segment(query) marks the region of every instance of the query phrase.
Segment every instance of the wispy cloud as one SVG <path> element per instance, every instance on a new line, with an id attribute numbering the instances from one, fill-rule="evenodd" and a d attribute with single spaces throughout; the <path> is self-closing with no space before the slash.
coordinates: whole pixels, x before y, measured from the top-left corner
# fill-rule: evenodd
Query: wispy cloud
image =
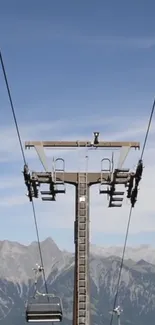
<path id="1" fill-rule="evenodd" d="M 84 137 L 86 140 L 89 134 L 89 139 L 93 138 L 92 131 L 103 129 L 108 131 L 107 128 L 114 129 L 113 130 L 117 129 L 117 126 L 124 123 L 124 118 L 119 116 L 115 117 L 104 118 L 99 115 L 91 115 L 91 117 L 85 116 L 78 116 L 74 118 L 70 119 L 62 119 L 56 120 L 52 122 L 47 121 L 45 122 L 36 122 L 34 126 L 34 124 L 20 124 L 20 131 L 24 146 L 24 141 L 35 140 L 53 140 L 57 139 L 61 140 L 65 138 L 68 140 L 73 139 L 80 140 Z M 2 162 L 13 161 L 18 160 L 21 155 L 17 136 L 16 131 L 14 126 L 1 126 L 1 132 L 0 161 Z M 29 159 L 36 157 L 32 150 L 29 153 Z M 117 136 L 114 132 L 114 138 Z M 101 138 L 105 135 L 101 134 Z M 134 132 L 129 131 L 133 134 Z"/>
<path id="2" fill-rule="evenodd" d="M 106 196 L 100 195 L 99 192 L 99 185 L 95 186 L 91 189 L 90 204 L 90 210 L 91 230 L 92 234 L 99 232 L 103 232 L 110 235 L 111 233 L 118 234 L 124 234 L 126 229 L 127 223 L 127 219 L 129 214 L 130 204 L 129 200 L 125 198 L 124 200 L 123 207 L 119 209 L 119 208 L 108 209 L 108 202 Z M 154 189 L 155 177 L 153 171 L 155 167 L 146 169 L 140 187 L 137 203 L 133 211 L 130 230 L 130 234 L 135 234 L 141 232 L 148 232 L 155 231 L 155 221 L 154 214 L 155 210 L 154 205 Z M 74 221 L 75 206 L 74 189 L 70 187 L 69 189 L 67 186 L 67 194 L 57 196 L 57 202 L 52 205 L 49 211 L 49 204 L 36 202 L 36 205 L 39 222 L 41 228 L 47 228 L 52 230 L 52 228 L 58 228 L 60 227 L 66 229 L 73 229 Z M 51 218 L 51 214 L 57 217 Z M 44 215 L 46 216 L 45 218 L 41 217 Z"/>
<path id="3" fill-rule="evenodd" d="M 123 208 L 108 209 L 108 202 L 106 196 L 100 195 L 99 192 L 99 185 L 92 187 L 90 198 L 90 210 L 91 230 L 92 234 L 98 232 L 103 232 L 109 234 L 113 233 L 118 234 L 124 234 L 126 228 L 128 215 L 129 215 L 130 202 L 126 198 L 124 199 Z M 43 202 L 39 199 L 35 201 L 36 210 L 40 229 L 44 229 L 48 230 L 55 228 L 73 229 L 74 221 L 75 206 L 74 187 L 67 187 L 67 191 L 66 194 L 58 195 L 56 203 Z M 147 168 L 145 169 L 138 196 L 138 201 L 133 211 L 132 220 L 131 222 L 130 233 L 133 234 L 141 232 L 146 232 L 155 231 L 155 221 L 154 214 L 155 210 L 154 205 L 154 186 L 155 180 L 154 171 L 155 165 L 151 168 Z M 7 213 L 9 207 L 19 204 L 19 213 L 26 217 L 27 213 L 30 216 L 28 198 L 23 199 L 22 195 L 17 195 L 17 196 L 8 200 L 4 198 L 1 206 L 4 205 Z M 24 203 L 24 211 L 22 206 Z M 26 199 L 28 204 L 26 206 Z"/>
<path id="4" fill-rule="evenodd" d="M 0 191 L 3 190 L 5 190 L 13 188 L 13 189 L 17 188 L 19 189 L 22 185 L 23 187 L 23 181 L 22 177 L 16 176 L 18 175 L 9 177 L 6 174 L 4 177 L 4 175 L 0 177 Z"/>
<path id="5" fill-rule="evenodd" d="M 67 119 L 62 119 L 51 121 L 40 122 L 30 123 L 24 124 L 22 123 L 19 125 L 20 131 L 23 141 L 34 140 L 46 140 L 50 138 L 55 139 L 61 139 L 65 135 L 69 139 L 74 137 L 80 140 L 83 136 L 86 137 L 91 137 L 90 131 L 101 130 L 101 137 L 106 136 L 103 134 L 107 134 L 107 137 L 111 136 L 115 138 L 116 136 L 122 138 L 122 137 L 142 135 L 146 130 L 147 125 L 147 121 L 138 121 L 130 122 L 130 119 L 126 120 L 125 116 L 116 116 L 105 118 L 97 114 L 98 115 L 84 116 L 76 116 L 75 118 Z M 1 126 L 1 145 L 0 150 L 3 151 L 9 152 L 9 149 L 17 150 L 17 136 L 16 131 L 14 125 Z M 155 132 L 155 123 L 152 123 L 151 132 Z"/>
<path id="6" fill-rule="evenodd" d="M 109 37 L 99 36 L 100 37 L 96 37 L 93 39 L 90 38 L 90 42 L 95 44 L 98 45 L 105 45 L 111 47 L 119 48 L 134 49 L 147 49 L 151 48 L 155 46 L 155 37 L 146 37 L 138 38 L 117 36 L 113 37 L 114 36 Z"/>
<path id="7" fill-rule="evenodd" d="M 9 195 L 5 197 L 1 196 L 0 205 L 0 207 L 4 207 L 11 208 L 15 206 L 19 206 L 22 205 L 27 204 L 27 197 L 23 195 L 13 195 L 12 197 L 10 192 Z"/>
<path id="8" fill-rule="evenodd" d="M 155 231 L 155 218 L 153 218 L 155 210 L 154 205 L 155 164 L 154 161 L 155 156 L 154 143 L 152 147 L 152 142 L 154 131 L 154 126 L 153 124 L 144 157 L 145 168 L 138 196 L 138 201 L 134 210 L 130 231 L 131 235 L 141 232 L 146 232 Z M 17 167 L 14 172 L 10 172 L 10 179 L 8 176 L 7 170 L 3 172 L 3 177 L 1 174 L 0 185 L 1 198 L 0 207 L 0 214 L 9 220 L 15 213 L 14 217 L 20 228 L 24 224 L 31 234 L 32 222 L 32 213 L 30 204 L 26 195 L 26 189 L 23 177 Z M 35 200 L 36 209 L 39 227 L 43 233 L 52 234 L 52 229 L 61 228 L 73 231 L 75 208 L 74 188 L 68 185 L 66 194 L 58 195 L 56 202 L 43 202 L 39 199 Z M 129 202 L 125 197 L 122 209 L 107 209 L 108 204 L 107 197 L 99 194 L 99 186 L 95 186 L 91 189 L 90 198 L 91 233 L 94 234 L 103 232 L 109 234 L 124 234 L 126 227 L 127 219 L 129 211 Z M 109 139 L 114 140 L 132 140 L 136 141 L 137 137 L 143 141 L 144 135 L 146 131 L 146 123 L 142 122 L 137 125 L 136 121 L 127 129 L 122 122 L 121 130 L 119 124 L 113 123 L 109 129 Z M 89 170 L 95 171 L 100 170 L 102 157 L 111 157 L 111 151 L 104 150 L 94 151 L 88 150 L 89 162 Z M 66 170 L 74 170 L 78 168 L 80 155 L 77 152 L 65 151 Z M 24 126 L 24 135 L 29 141 L 31 138 L 31 127 L 34 138 L 40 140 L 46 128 L 46 124 L 42 126 L 42 132 L 39 122 L 35 129 L 31 126 Z M 16 166 L 16 162 L 12 160 L 13 150 L 16 157 L 19 150 L 13 141 L 10 137 L 12 130 L 6 130 L 5 134 L 6 140 L 10 150 L 8 154 L 12 166 Z M 29 162 L 29 168 L 37 170 L 41 170 L 38 161 L 37 156 L 32 154 L 33 150 L 29 150 L 27 154 Z M 139 157 L 139 153 L 132 150 L 125 166 L 133 168 L 135 167 Z M 87 132 L 82 131 L 82 135 L 87 139 Z M 117 160 L 118 152 L 115 152 L 115 157 Z M 47 133 L 49 139 L 51 131 Z M 65 122 L 60 121 L 60 126 Z M 69 133 L 68 138 L 73 134 Z M 53 156 L 53 149 L 50 155 Z M 60 151 L 56 152 L 59 156 Z M 47 121 L 47 130 L 49 125 Z M 108 127 L 110 125 L 108 120 Z"/>
<path id="9" fill-rule="evenodd" d="M 29 25 L 27 25 L 27 22 L 22 20 L 14 21 L 14 27 L 12 31 L 14 37 L 10 38 L 11 37 L 4 38 L 3 42 L 8 44 L 12 44 L 12 40 L 18 44 L 24 42 L 24 45 L 27 41 L 30 45 L 30 42 L 33 42 L 33 44 L 40 43 L 41 39 L 43 42 L 55 41 L 66 42 L 70 41 L 73 44 L 78 44 L 86 46 L 92 45 L 99 46 L 103 45 L 110 49 L 110 48 L 121 49 L 147 49 L 151 48 L 155 46 L 155 37 L 128 37 L 108 35 L 96 33 L 94 36 L 89 31 L 85 30 L 81 31 L 74 26 L 72 26 L 73 28 L 69 28 L 66 24 L 62 23 L 52 23 L 45 20 L 40 22 L 35 25 L 33 20 L 31 21 L 29 17 Z M 17 33 L 19 26 L 22 28 L 22 33 Z"/>

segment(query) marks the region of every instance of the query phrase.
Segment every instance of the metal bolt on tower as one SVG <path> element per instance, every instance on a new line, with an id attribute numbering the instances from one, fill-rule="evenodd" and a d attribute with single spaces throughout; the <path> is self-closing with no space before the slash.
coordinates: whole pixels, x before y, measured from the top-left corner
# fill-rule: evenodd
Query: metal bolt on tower
<path id="1" fill-rule="evenodd" d="M 49 191 L 40 191 L 42 196 L 42 200 L 47 201 L 56 201 L 56 194 L 66 192 L 65 184 L 67 183 L 75 186 L 76 192 L 76 198 L 75 202 L 76 206 L 75 224 L 74 228 L 75 258 L 75 266 L 73 308 L 73 325 L 90 325 L 90 303 L 89 280 L 89 189 L 91 185 L 100 184 L 99 194 L 109 194 L 109 207 L 118 207 L 122 206 L 123 197 L 124 193 L 116 190 L 117 185 L 123 184 L 127 187 L 131 185 L 130 179 L 134 177 L 134 173 L 129 171 L 129 169 L 122 169 L 123 164 L 129 152 L 130 148 L 140 148 L 140 144 L 137 142 L 107 142 L 99 141 L 99 132 L 94 132 L 94 141 L 47 141 L 43 142 L 35 141 L 25 143 L 25 147 L 28 148 L 34 147 L 45 170 L 45 172 L 35 172 L 29 173 L 28 166 L 24 166 L 24 173 L 25 183 L 27 187 L 29 199 L 32 200 L 32 197 L 38 198 L 38 188 L 43 184 L 49 184 Z M 120 157 L 116 169 L 114 169 L 113 162 L 108 158 L 103 158 L 101 164 L 101 168 L 100 172 L 93 173 L 84 171 L 76 172 L 65 172 L 65 161 L 61 158 L 56 159 L 52 171 L 49 171 L 46 156 L 43 149 L 48 147 L 71 148 L 75 147 L 96 148 L 120 148 Z M 109 161 L 109 167 L 108 169 L 103 166 L 105 161 Z M 57 162 L 62 163 L 62 168 L 57 169 Z"/>

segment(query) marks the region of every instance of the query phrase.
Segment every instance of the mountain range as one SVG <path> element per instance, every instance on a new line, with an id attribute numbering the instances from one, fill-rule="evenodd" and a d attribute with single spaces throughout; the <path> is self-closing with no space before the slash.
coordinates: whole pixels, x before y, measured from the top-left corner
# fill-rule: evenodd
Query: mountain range
<path id="1" fill-rule="evenodd" d="M 11 242 L 6 240 L 0 242 L 0 258 L 1 262 L 0 267 L 0 320 L 3 325 L 25 325 L 25 302 L 34 293 L 34 277 L 32 269 L 36 263 L 40 264 L 38 246 L 36 242 L 32 242 L 30 245 L 26 246 L 16 242 Z M 155 262 L 154 249 L 146 244 L 138 247 L 128 247 L 126 251 L 126 258 L 124 264 L 121 280 L 118 302 L 123 309 L 121 321 L 124 325 L 130 324 L 133 325 L 146 325 L 146 321 L 150 325 L 154 325 L 155 313 Z M 91 317 L 91 325 L 109 324 L 110 316 L 110 312 L 112 308 L 116 289 L 120 264 L 120 258 L 122 251 L 122 247 L 108 247 L 104 248 L 91 245 L 90 265 Z M 66 251 L 61 251 L 56 244 L 51 238 L 48 238 L 41 243 L 45 270 L 47 279 L 48 291 L 54 293 L 62 298 L 64 313 L 63 324 L 68 325 L 72 324 L 72 311 L 73 293 L 74 275 L 73 271 L 74 267 L 74 254 Z M 38 284 L 40 291 L 44 288 L 42 279 L 40 278 Z M 115 317 L 113 324 L 117 323 Z"/>

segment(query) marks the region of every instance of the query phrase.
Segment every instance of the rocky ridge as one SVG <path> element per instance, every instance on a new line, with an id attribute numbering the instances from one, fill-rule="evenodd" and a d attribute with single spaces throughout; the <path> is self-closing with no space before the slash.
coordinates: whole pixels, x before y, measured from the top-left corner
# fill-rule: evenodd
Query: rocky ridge
<path id="1" fill-rule="evenodd" d="M 1 259 L 0 272 L 0 319 L 4 325 L 17 325 L 25 324 L 24 314 L 25 308 L 24 304 L 27 299 L 33 292 L 34 286 L 32 267 L 34 267 L 34 263 L 40 263 L 39 259 L 37 243 L 35 242 L 28 246 L 25 246 L 15 242 L 0 241 L 0 255 Z M 118 303 L 122 304 L 124 312 L 122 316 L 122 323 L 126 325 L 130 323 L 134 325 L 146 325 L 146 321 L 150 325 L 154 325 L 155 305 L 155 264 L 152 263 L 154 257 L 151 257 L 151 247 L 142 246 L 141 248 L 128 248 L 128 257 L 125 261 L 122 276 Z M 91 302 L 92 324 L 101 324 L 109 322 L 110 315 L 109 313 L 112 307 L 117 283 L 120 260 L 119 256 L 121 251 L 120 247 L 103 249 L 91 246 L 90 270 L 91 282 Z M 74 263 L 74 257 L 72 253 L 64 252 L 60 250 L 51 238 L 48 238 L 41 243 L 47 280 L 48 288 L 50 292 L 54 292 L 62 298 L 64 309 L 64 324 L 71 324 L 72 320 L 72 307 L 73 285 L 74 275 L 73 271 Z M 39 285 L 41 290 L 43 290 L 43 284 L 40 278 Z M 150 262 L 146 261 L 145 254 L 148 260 L 150 257 Z M 148 248 L 149 254 L 147 252 Z"/>

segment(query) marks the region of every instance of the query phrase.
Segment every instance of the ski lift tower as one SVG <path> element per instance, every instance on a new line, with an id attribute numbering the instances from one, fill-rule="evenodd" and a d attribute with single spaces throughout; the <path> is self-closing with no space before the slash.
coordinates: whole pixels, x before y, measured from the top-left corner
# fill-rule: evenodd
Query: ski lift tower
<path id="1" fill-rule="evenodd" d="M 140 148 L 140 144 L 137 142 L 109 142 L 99 141 L 99 132 L 94 132 L 94 141 L 31 141 L 25 143 L 25 148 L 30 148 L 34 147 L 44 168 L 45 172 L 29 172 L 28 166 L 24 166 L 24 175 L 25 181 L 28 191 L 28 196 L 31 202 L 33 197 L 38 198 L 38 188 L 43 184 L 48 184 L 49 187 L 47 191 L 40 191 L 43 201 L 55 201 L 57 193 L 65 193 L 66 191 L 65 185 L 70 184 L 74 185 L 76 190 L 75 193 L 76 200 L 75 201 L 76 206 L 74 230 L 75 256 L 74 294 L 73 301 L 73 325 L 90 325 L 90 303 L 89 280 L 89 190 L 91 185 L 99 184 L 99 194 L 108 194 L 109 200 L 109 207 L 121 207 L 124 195 L 124 191 L 121 192 L 117 190 L 117 187 L 120 183 L 131 187 L 130 179 L 134 175 L 127 169 L 123 169 L 122 166 L 131 148 Z M 120 155 L 117 167 L 117 169 L 113 169 L 113 161 L 107 158 L 103 158 L 101 162 L 101 170 L 98 172 L 65 172 L 65 160 L 61 158 L 55 159 L 52 172 L 48 168 L 47 159 L 43 148 L 80 148 L 78 147 L 89 148 L 120 148 Z M 109 163 L 109 168 L 104 168 L 107 159 Z"/>

